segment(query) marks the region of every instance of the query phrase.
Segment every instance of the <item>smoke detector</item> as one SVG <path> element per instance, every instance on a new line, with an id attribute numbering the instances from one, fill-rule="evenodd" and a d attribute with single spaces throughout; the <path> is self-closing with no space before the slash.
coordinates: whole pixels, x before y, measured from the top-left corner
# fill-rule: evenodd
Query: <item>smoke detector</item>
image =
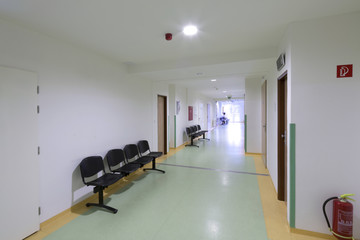
<path id="1" fill-rule="evenodd" d="M 172 40 L 172 33 L 166 33 L 165 35 L 165 39 L 168 41 Z"/>

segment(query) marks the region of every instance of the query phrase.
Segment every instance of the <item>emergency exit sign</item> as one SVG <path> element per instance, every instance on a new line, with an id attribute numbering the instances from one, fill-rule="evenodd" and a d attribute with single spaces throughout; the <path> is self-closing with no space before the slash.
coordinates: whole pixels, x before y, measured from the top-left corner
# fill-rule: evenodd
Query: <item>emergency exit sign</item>
<path id="1" fill-rule="evenodd" d="M 353 76 L 353 65 L 351 64 L 347 64 L 349 65 L 337 65 L 337 78 L 348 78 Z"/>

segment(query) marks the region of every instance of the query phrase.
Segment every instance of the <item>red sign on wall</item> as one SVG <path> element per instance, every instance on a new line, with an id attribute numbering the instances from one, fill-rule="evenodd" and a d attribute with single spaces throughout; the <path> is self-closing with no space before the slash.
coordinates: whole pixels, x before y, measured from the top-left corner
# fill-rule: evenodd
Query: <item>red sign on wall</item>
<path id="1" fill-rule="evenodd" d="M 349 65 L 337 65 L 337 78 L 348 78 L 353 76 L 353 65 L 351 64 L 347 64 Z"/>
<path id="2" fill-rule="evenodd" d="M 188 120 L 191 121 L 193 120 L 193 108 L 194 107 L 190 106 L 188 108 Z"/>

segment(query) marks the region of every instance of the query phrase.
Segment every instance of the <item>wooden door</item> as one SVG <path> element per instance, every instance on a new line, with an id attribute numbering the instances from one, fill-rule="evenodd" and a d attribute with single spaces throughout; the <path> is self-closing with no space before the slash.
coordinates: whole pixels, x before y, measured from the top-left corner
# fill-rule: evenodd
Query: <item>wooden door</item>
<path id="1" fill-rule="evenodd" d="M 278 199 L 282 201 L 286 201 L 287 195 L 287 73 L 285 72 L 278 80 Z"/>
<path id="2" fill-rule="evenodd" d="M 165 155 L 167 152 L 167 100 L 166 96 L 162 96 L 158 95 L 158 109 L 157 107 L 158 113 L 158 151 L 160 151 L 164 153 Z"/>
<path id="3" fill-rule="evenodd" d="M 265 167 L 266 169 L 267 167 L 267 141 L 266 143 L 267 135 L 267 82 L 265 79 L 265 81 L 262 85 L 262 91 L 261 98 L 262 106 L 261 104 L 262 112 L 262 156 Z"/>
<path id="4" fill-rule="evenodd" d="M 0 181 L 2 183 L 1 192 L 0 217 L 0 239 L 23 239 L 29 235 L 39 230 L 39 216 L 38 212 L 39 204 L 39 174 L 38 155 L 37 102 L 37 74 L 21 70 L 9 68 L 0 67 L 0 157 L 0 170 L 1 168 Z"/>

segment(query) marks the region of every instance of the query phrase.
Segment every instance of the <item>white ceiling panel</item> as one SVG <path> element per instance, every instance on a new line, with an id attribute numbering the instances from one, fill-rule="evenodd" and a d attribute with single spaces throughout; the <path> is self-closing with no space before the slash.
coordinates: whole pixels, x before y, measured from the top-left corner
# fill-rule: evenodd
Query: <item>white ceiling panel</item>
<path id="1" fill-rule="evenodd" d="M 341 1 L 337 0 L 230 0 L 221 1 L 211 0 L 184 0 L 180 1 L 168 0 L 49 0 L 0 0 L 0 18 L 17 23 L 37 31 L 88 49 L 111 58 L 115 60 L 132 66 L 135 75 L 141 73 L 150 79 L 177 81 L 189 81 L 191 76 L 197 71 L 203 71 L 206 77 L 214 77 L 239 75 L 239 79 L 249 76 L 261 76 L 264 69 L 259 69 L 248 63 L 248 60 L 268 60 L 269 54 L 262 58 L 261 54 L 256 58 L 245 58 L 238 71 L 234 72 L 232 64 L 238 64 L 239 60 L 233 55 L 270 49 L 276 49 L 288 25 L 292 22 L 352 12 L 360 10 L 360 0 Z M 190 38 L 182 35 L 181 31 L 183 26 L 190 23 L 197 25 L 199 29 L 199 35 Z M 173 33 L 173 40 L 166 41 L 164 35 L 168 32 Z M 199 80 L 198 77 L 193 77 L 192 82 Z"/>

